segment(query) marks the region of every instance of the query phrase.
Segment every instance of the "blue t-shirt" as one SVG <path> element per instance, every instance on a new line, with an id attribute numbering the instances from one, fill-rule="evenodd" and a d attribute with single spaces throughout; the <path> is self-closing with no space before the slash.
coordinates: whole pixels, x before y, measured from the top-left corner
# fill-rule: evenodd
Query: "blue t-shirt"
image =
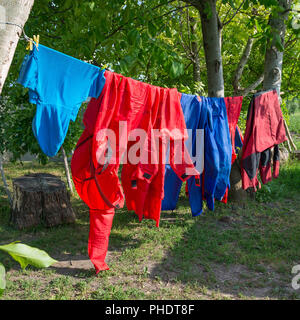
<path id="1" fill-rule="evenodd" d="M 82 61 L 57 51 L 39 44 L 38 49 L 34 46 L 30 54 L 25 56 L 17 82 L 29 89 L 29 101 L 37 106 L 35 115 L 32 125 L 33 131 L 43 152 L 50 157 L 55 155 L 59 150 L 65 139 L 68 129 L 70 120 L 75 121 L 81 104 L 89 97 L 98 97 L 103 89 L 105 82 L 104 71 L 98 67 Z"/>

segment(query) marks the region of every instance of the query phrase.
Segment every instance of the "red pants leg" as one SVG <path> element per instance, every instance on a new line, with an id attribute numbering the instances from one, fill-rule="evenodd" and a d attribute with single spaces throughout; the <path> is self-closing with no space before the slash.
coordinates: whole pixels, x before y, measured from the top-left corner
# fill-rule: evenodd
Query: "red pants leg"
<path id="1" fill-rule="evenodd" d="M 88 245 L 88 252 L 90 259 L 94 265 L 96 270 L 96 274 L 103 270 L 109 270 L 109 266 L 105 263 L 105 259 L 108 247 L 109 239 L 110 234 L 114 216 L 114 209 L 100 210 L 94 210 L 90 209 L 90 227 Z"/>

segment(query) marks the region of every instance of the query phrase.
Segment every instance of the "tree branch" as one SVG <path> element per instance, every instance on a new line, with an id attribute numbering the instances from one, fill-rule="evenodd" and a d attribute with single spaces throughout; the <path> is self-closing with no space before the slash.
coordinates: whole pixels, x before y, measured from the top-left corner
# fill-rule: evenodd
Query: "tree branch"
<path id="1" fill-rule="evenodd" d="M 121 25 L 117 28 L 105 36 L 105 39 L 107 39 L 111 37 L 118 32 L 124 29 L 124 27 L 138 19 L 138 17 L 134 17 L 134 18 L 126 22 L 122 25 Z M 181 7 L 177 7 L 174 9 L 160 16 L 156 17 L 155 16 L 155 20 L 163 17 L 168 15 L 173 12 L 177 11 L 183 8 L 191 6 L 190 4 Z M 150 12 L 157 9 L 162 6 L 165 5 L 169 4 L 175 1 L 176 0 L 172 0 L 165 3 L 162 3 L 148 10 Z M 100 44 L 100 42 L 96 44 Z"/>
<path id="2" fill-rule="evenodd" d="M 262 74 L 258 79 L 245 89 L 240 90 L 236 93 L 245 97 L 246 96 L 250 93 L 253 93 L 253 89 L 254 90 L 263 82 L 264 78 L 264 74 Z"/>
<path id="3" fill-rule="evenodd" d="M 225 21 L 225 18 L 223 24 L 222 22 L 222 27 L 223 27 L 231 22 L 237 14 L 241 9 L 246 0 L 243 0 L 242 2 L 233 15 L 228 21 Z"/>
<path id="4" fill-rule="evenodd" d="M 297 42 L 298 39 L 296 35 L 293 39 L 292 37 L 292 33 L 289 38 L 285 44 L 284 47 L 285 49 L 288 48 L 288 47 L 296 42 Z"/>
<path id="5" fill-rule="evenodd" d="M 179 23 L 180 29 L 179 31 L 180 35 L 179 40 L 182 46 L 185 51 L 188 58 L 192 63 L 196 63 L 195 62 L 190 46 L 186 46 L 185 42 L 184 44 L 183 29 L 182 20 L 182 16 L 181 14 Z"/>
<path id="6" fill-rule="evenodd" d="M 238 92 L 240 89 L 240 83 L 239 83 L 243 73 L 245 65 L 246 65 L 249 59 L 252 48 L 254 42 L 254 38 L 250 37 L 249 36 L 247 43 L 245 47 L 241 58 L 234 74 L 233 84 L 234 92 Z"/>
<path id="7" fill-rule="evenodd" d="M 68 162 L 67 156 L 65 151 L 63 147 L 62 145 L 61 150 L 63 157 L 65 169 L 66 176 L 68 185 L 72 195 L 73 195 L 73 188 L 70 176 L 70 174 Z"/>

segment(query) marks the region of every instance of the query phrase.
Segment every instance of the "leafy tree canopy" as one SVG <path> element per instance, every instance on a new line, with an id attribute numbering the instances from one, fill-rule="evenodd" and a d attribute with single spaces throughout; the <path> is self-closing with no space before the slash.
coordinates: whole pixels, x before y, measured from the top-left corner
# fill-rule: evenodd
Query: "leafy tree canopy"
<path id="1" fill-rule="evenodd" d="M 100 0 L 89 1 L 71 0 L 40 0 L 35 2 L 29 18 L 25 26 L 25 31 L 28 36 L 39 34 L 41 43 L 64 53 L 139 80 L 166 87 L 177 87 L 181 92 L 206 94 L 207 86 L 207 77 L 199 12 L 194 6 L 197 1 L 157 0 Z M 241 85 L 245 88 L 255 81 L 263 72 L 264 64 L 264 56 L 269 39 L 276 38 L 276 46 L 285 52 L 283 67 L 282 91 L 284 102 L 298 95 L 299 81 L 299 38 L 300 30 L 297 26 L 297 7 L 291 11 L 287 24 L 287 30 L 284 44 L 268 23 L 269 15 L 278 15 L 285 10 L 277 0 L 239 0 L 217 0 L 217 7 L 222 33 L 222 51 L 225 87 L 225 94 L 228 96 L 233 94 L 232 82 L 234 73 L 249 37 L 254 37 L 253 47 L 241 80 Z M 41 162 L 46 162 L 47 158 L 41 151 L 32 133 L 31 123 L 36 107 L 29 104 L 27 90 L 15 83 L 26 51 L 26 42 L 20 40 L 2 96 L 1 102 L 0 127 L 4 133 L 0 138 L 0 148 L 12 151 L 15 160 L 28 151 L 39 156 Z M 71 123 L 64 147 L 69 153 L 75 145 L 83 129 L 80 115 L 75 123 Z M 201 76 L 201 82 L 196 84 L 193 78 L 193 58 L 191 54 L 192 42 L 197 43 L 198 60 Z M 190 32 L 192 23 L 195 31 Z M 80 114 L 84 112 L 83 105 Z"/>

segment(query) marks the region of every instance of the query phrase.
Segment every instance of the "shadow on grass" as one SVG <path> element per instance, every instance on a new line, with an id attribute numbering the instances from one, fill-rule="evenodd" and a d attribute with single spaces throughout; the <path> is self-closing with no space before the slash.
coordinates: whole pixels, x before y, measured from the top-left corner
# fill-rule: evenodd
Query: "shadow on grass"
<path id="1" fill-rule="evenodd" d="M 292 289 L 291 284 L 292 277 L 291 272 L 293 265 L 300 263 L 300 254 L 299 250 L 300 240 L 300 212 L 299 208 L 300 192 L 300 165 L 294 163 L 290 167 L 286 166 L 282 168 L 280 177 L 262 188 L 258 193 L 258 201 L 250 200 L 243 203 L 239 202 L 230 202 L 226 205 L 217 202 L 215 212 L 204 211 L 202 215 L 194 219 L 180 239 L 172 248 L 166 251 L 161 262 L 153 265 L 149 276 L 152 280 L 159 278 L 166 283 L 170 282 L 177 283 L 194 288 L 198 288 L 198 292 L 217 292 L 221 298 L 225 296 L 233 298 L 245 297 L 262 298 L 300 298 L 300 292 Z M 189 206 L 188 201 L 181 197 L 179 206 Z M 172 212 L 165 212 L 163 216 L 172 216 Z"/>
<path id="2" fill-rule="evenodd" d="M 155 227 L 153 221 L 139 221 L 135 214 L 124 209 L 118 211 L 115 216 L 109 246 L 107 261 L 112 270 L 104 274 L 100 277 L 115 277 L 114 281 L 122 281 L 123 271 L 129 270 L 129 276 L 133 279 L 132 286 L 144 269 L 152 283 L 158 279 L 165 285 L 169 283 L 180 284 L 195 293 L 195 299 L 204 295 L 215 298 L 252 296 L 258 298 L 276 297 L 295 297 L 289 288 L 291 276 L 290 271 L 293 264 L 300 263 L 299 241 L 300 237 L 299 209 L 300 167 L 294 164 L 287 168 L 283 168 L 279 178 L 258 191 L 258 201 L 249 201 L 245 203 L 230 203 L 226 205 L 217 203 L 215 212 L 206 211 L 200 216 L 192 219 L 188 199 L 182 196 L 175 212 L 162 212 L 160 228 Z M 48 268 L 61 275 L 87 279 L 95 276 L 94 270 L 87 253 L 89 226 L 88 207 L 76 196 L 72 197 L 72 205 L 77 217 L 75 224 L 57 226 L 50 229 L 40 226 L 23 231 L 15 230 L 9 223 L 9 205 L 1 188 L 0 193 L 0 244 L 18 240 L 46 251 L 59 262 Z M 16 262 L 0 252 L 0 261 L 4 263 L 7 270 L 19 268 Z M 162 258 L 157 258 L 154 253 L 161 253 Z M 220 296 L 212 296 L 217 292 Z"/>

